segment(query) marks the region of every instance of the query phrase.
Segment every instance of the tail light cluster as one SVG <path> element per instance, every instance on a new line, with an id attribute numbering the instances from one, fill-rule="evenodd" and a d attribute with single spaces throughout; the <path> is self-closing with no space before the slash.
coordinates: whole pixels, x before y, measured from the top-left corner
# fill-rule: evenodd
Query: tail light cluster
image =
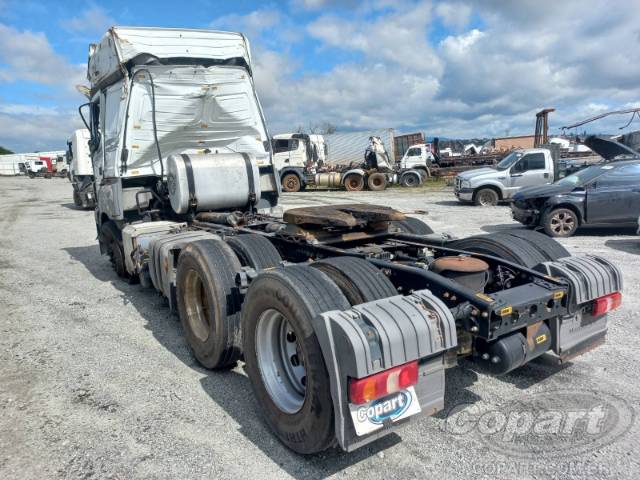
<path id="1" fill-rule="evenodd" d="M 350 379 L 349 384 L 349 398 L 351 403 L 356 404 L 363 404 L 407 388 L 416 384 L 418 379 L 418 361 L 407 363 L 361 379 Z"/>
<path id="2" fill-rule="evenodd" d="M 593 304 L 592 315 L 597 317 L 605 314 L 616 309 L 621 305 L 622 297 L 621 292 L 615 292 L 598 298 L 594 300 Z"/>

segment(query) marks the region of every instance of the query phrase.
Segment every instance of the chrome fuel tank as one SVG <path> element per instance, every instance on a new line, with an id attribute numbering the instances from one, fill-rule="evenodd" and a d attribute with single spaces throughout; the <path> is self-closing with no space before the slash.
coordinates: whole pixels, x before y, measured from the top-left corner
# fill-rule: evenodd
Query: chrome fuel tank
<path id="1" fill-rule="evenodd" d="M 260 189 L 259 172 L 255 159 L 248 154 L 234 153 L 219 153 L 221 154 L 170 155 L 167 160 L 167 176 L 170 202 L 174 211 L 181 214 L 186 213 L 191 209 L 197 212 L 201 211 L 243 209 L 251 203 L 259 202 L 260 196 Z"/>

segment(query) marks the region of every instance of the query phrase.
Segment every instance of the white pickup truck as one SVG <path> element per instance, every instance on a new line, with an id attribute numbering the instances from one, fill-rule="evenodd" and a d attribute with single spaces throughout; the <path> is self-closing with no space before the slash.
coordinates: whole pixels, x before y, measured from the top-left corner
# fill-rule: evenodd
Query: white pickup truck
<path id="1" fill-rule="evenodd" d="M 558 177 L 558 165 L 554 160 L 550 150 L 542 148 L 514 150 L 494 167 L 488 167 L 471 170 L 461 173 L 456 177 L 454 185 L 454 193 L 460 202 L 472 202 L 477 205 L 486 206 L 496 205 L 500 201 L 511 199 L 516 192 L 525 187 L 536 186 L 553 183 Z"/>

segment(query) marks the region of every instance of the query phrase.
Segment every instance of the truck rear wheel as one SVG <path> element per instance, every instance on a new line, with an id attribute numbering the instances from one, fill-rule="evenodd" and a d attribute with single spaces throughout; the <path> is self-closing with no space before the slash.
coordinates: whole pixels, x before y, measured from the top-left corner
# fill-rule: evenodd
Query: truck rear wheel
<path id="1" fill-rule="evenodd" d="M 364 188 L 364 176 L 357 174 L 350 174 L 345 177 L 344 182 L 345 189 L 348 191 L 362 191 Z"/>
<path id="2" fill-rule="evenodd" d="M 338 286 L 351 305 L 357 305 L 363 303 L 393 296 L 399 294 L 394 286 L 385 274 L 366 260 L 354 257 L 335 257 L 314 262 L 311 266 L 321 271 L 330 277 L 333 282 Z"/>
<path id="3" fill-rule="evenodd" d="M 82 201 L 81 199 L 78 191 L 74 189 L 73 194 L 73 198 L 74 204 L 78 207 L 82 207 Z"/>
<path id="4" fill-rule="evenodd" d="M 235 275 L 241 268 L 240 263 L 230 247 L 220 240 L 202 240 L 188 244 L 181 252 L 179 257 L 176 278 L 176 292 L 179 316 L 185 333 L 186 339 L 199 363 L 209 369 L 227 368 L 233 366 L 241 355 L 241 331 L 239 309 L 239 303 L 235 294 Z"/>
<path id="5" fill-rule="evenodd" d="M 406 217 L 405 220 L 393 221 L 391 223 L 399 228 L 402 232 L 411 234 L 420 235 L 425 235 L 435 233 L 425 222 L 413 217 Z"/>
<path id="6" fill-rule="evenodd" d="M 491 255 L 526 267 L 531 268 L 538 264 L 549 260 L 540 251 L 529 242 L 523 239 L 503 233 L 495 233 L 490 235 L 478 235 L 451 242 L 445 246 L 452 248 L 483 254 Z"/>
<path id="7" fill-rule="evenodd" d="M 282 189 L 286 192 L 300 192 L 302 185 L 299 176 L 294 173 L 288 173 L 283 176 L 281 181 L 282 185 Z"/>
<path id="8" fill-rule="evenodd" d="M 381 191 L 385 189 L 387 185 L 387 178 L 385 174 L 377 172 L 370 175 L 368 179 L 368 186 L 371 191 Z"/>
<path id="9" fill-rule="evenodd" d="M 312 326 L 311 320 L 320 313 L 331 310 L 343 310 L 349 308 L 349 304 L 336 285 L 324 274 L 316 269 L 301 265 L 262 272 L 250 285 L 244 304 L 242 313 L 244 338 L 245 368 L 258 403 L 267 423 L 286 446 L 299 454 L 310 454 L 319 452 L 331 446 L 335 436 L 334 423 L 334 412 L 329 377 L 318 340 Z"/>
<path id="10" fill-rule="evenodd" d="M 257 270 L 274 267 L 278 266 L 282 260 L 280 254 L 270 241 L 258 234 L 242 234 L 236 236 L 228 237 L 226 241 L 235 253 L 243 266 L 248 266 Z"/>

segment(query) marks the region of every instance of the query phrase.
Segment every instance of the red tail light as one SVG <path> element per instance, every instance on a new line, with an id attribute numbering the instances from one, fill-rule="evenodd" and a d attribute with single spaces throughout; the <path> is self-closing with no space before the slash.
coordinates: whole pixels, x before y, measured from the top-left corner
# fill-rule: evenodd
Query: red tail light
<path id="1" fill-rule="evenodd" d="M 359 379 L 350 379 L 349 386 L 349 398 L 351 403 L 358 404 L 363 404 L 409 387 L 417 383 L 418 375 L 418 362 L 414 361 L 370 376 Z"/>
<path id="2" fill-rule="evenodd" d="M 615 292 L 608 295 L 595 299 L 593 304 L 593 308 L 592 315 L 597 317 L 605 314 L 616 309 L 621 305 L 622 297 L 621 292 Z"/>

